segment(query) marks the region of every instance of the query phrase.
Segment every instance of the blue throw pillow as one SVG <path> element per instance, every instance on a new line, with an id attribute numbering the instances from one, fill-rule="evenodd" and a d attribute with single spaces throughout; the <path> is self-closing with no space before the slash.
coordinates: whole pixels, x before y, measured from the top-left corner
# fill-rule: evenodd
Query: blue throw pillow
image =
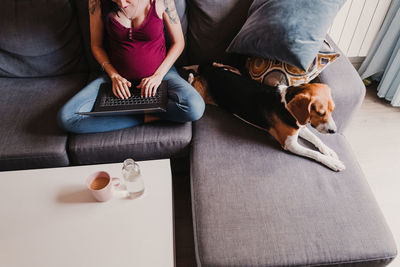
<path id="1" fill-rule="evenodd" d="M 328 30 L 337 13 L 346 0 L 255 0 L 249 10 L 248 18 L 242 28 L 230 44 L 226 51 L 230 53 L 236 53 L 265 58 L 273 59 L 288 63 L 304 70 L 307 70 L 313 61 L 322 45 Z"/>

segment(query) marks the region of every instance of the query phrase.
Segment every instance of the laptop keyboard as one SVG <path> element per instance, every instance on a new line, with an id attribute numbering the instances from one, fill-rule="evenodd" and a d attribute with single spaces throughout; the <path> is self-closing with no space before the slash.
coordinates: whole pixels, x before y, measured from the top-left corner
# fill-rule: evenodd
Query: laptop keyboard
<path id="1" fill-rule="evenodd" d="M 142 104 L 156 104 L 161 103 L 162 99 L 162 95 L 161 90 L 157 90 L 156 95 L 153 97 L 142 98 L 140 95 L 140 89 L 138 90 L 134 89 L 133 91 L 131 88 L 131 97 L 127 99 L 120 99 L 114 96 L 112 93 L 102 97 L 100 102 L 100 106 L 104 107 L 117 106 L 131 105 Z"/>

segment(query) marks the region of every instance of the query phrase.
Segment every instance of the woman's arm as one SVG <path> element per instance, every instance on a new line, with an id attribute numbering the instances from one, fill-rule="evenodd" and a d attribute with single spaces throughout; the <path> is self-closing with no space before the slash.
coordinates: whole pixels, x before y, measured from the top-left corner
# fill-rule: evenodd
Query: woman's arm
<path id="1" fill-rule="evenodd" d="M 104 27 L 101 15 L 101 11 L 100 0 L 89 0 L 89 8 L 90 28 L 90 32 L 91 48 L 93 55 L 112 80 L 112 89 L 115 96 L 122 98 L 126 98 L 130 97 L 130 92 L 128 87 L 130 87 L 131 83 L 120 75 L 116 70 L 111 64 L 108 56 L 103 47 L 103 41 Z"/>
<path id="2" fill-rule="evenodd" d="M 164 22 L 167 28 L 169 34 L 171 38 L 171 42 L 172 44 L 170 48 L 167 53 L 166 57 L 160 66 L 156 71 L 156 73 L 159 73 L 164 76 L 172 66 L 178 58 L 182 52 L 185 45 L 184 38 L 180 21 L 175 5 L 174 0 L 163 0 L 165 8 L 163 15 Z"/>
<path id="3" fill-rule="evenodd" d="M 142 88 L 141 92 L 142 96 L 154 96 L 158 87 L 161 82 L 163 78 L 172 66 L 183 51 L 185 45 L 184 38 L 179 17 L 175 5 L 174 0 L 156 0 L 157 11 L 161 9 L 164 22 L 167 28 L 169 34 L 171 38 L 171 46 L 167 53 L 167 54 L 161 65 L 160 65 L 152 76 L 142 79 L 141 83 L 137 88 Z"/>

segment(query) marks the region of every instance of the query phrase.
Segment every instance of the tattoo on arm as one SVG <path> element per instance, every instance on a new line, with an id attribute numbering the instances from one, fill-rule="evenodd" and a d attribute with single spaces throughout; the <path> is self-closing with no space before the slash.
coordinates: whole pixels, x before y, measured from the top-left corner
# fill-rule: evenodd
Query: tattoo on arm
<path id="1" fill-rule="evenodd" d="M 101 0 L 89 0 L 89 10 L 90 14 L 92 14 L 93 15 L 96 9 L 99 5 L 99 1 Z"/>
<path id="2" fill-rule="evenodd" d="M 166 13 L 173 24 L 177 24 L 179 21 L 179 19 L 175 5 L 174 0 L 164 0 L 164 4 L 166 9 L 165 10 Z"/>

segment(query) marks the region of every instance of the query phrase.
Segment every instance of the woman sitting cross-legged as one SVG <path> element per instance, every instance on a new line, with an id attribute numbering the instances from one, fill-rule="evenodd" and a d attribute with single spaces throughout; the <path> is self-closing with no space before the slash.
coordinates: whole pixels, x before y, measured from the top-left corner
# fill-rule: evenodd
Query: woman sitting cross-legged
<path id="1" fill-rule="evenodd" d="M 89 0 L 91 47 L 93 55 L 106 72 L 90 83 L 66 103 L 59 112 L 58 119 L 60 127 L 67 131 L 75 133 L 82 133 L 105 132 L 134 126 L 158 119 L 180 122 L 187 122 L 199 119 L 203 114 L 205 106 L 203 99 L 191 85 L 179 76 L 173 64 L 182 52 L 184 47 L 184 40 L 180 22 L 173 0 Z M 128 115 L 100 117 L 76 114 L 76 112 L 86 112 L 91 111 L 101 84 L 110 82 L 114 96 L 124 99 L 130 97 L 129 88 L 134 85 L 129 81 L 140 81 L 138 86 L 143 97 L 153 96 L 162 81 L 168 81 L 168 101 L 167 112 L 153 115 Z M 167 52 L 165 41 L 164 30 L 164 22 L 169 33 L 172 43 Z M 108 47 L 107 52 L 103 45 L 103 37 Z"/>

